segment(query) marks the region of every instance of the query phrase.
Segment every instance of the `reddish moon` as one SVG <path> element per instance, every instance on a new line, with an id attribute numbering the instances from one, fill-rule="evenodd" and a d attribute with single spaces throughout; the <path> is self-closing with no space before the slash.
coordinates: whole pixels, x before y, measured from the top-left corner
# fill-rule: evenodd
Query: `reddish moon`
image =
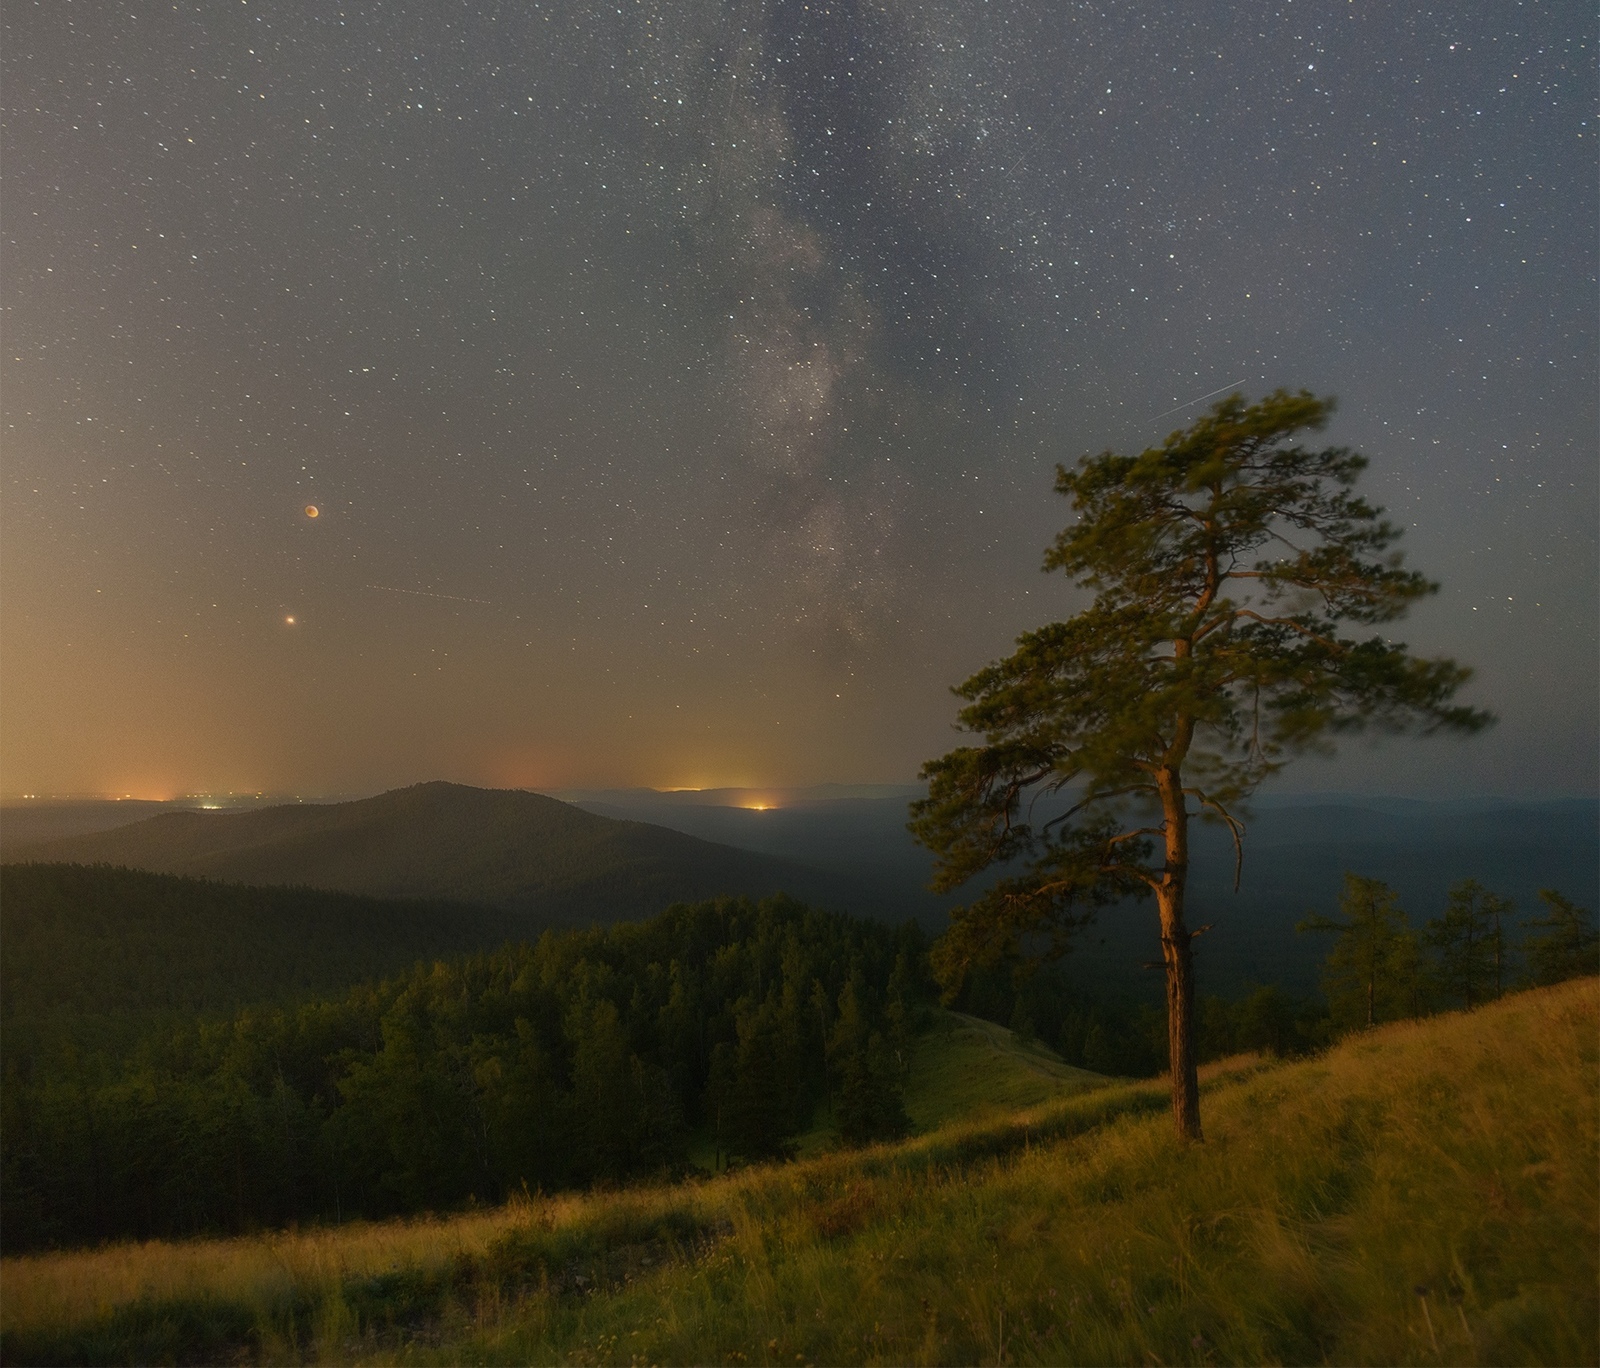
<path id="1" fill-rule="evenodd" d="M 315 505 L 307 505 L 304 511 L 307 518 L 316 519 L 319 515 L 319 508 Z"/>

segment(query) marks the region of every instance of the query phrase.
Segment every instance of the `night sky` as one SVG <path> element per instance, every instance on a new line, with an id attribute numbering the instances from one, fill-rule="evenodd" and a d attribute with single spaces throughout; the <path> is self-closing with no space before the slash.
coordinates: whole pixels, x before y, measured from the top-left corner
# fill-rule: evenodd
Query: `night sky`
<path id="1" fill-rule="evenodd" d="M 1415 649 L 1455 654 L 1479 669 L 1469 697 L 1504 720 L 1476 740 L 1347 745 L 1341 761 L 1301 763 L 1277 784 L 1425 794 L 1593 792 L 1597 781 L 1596 138 L 1591 4 L 1069 4 L 1031 0 L 900 3 L 368 3 L 9 0 L 4 12 L 4 338 L 0 784 L 6 793 L 363 792 L 434 777 L 506 786 L 787 784 L 905 780 L 953 743 L 949 686 L 1083 598 L 1038 562 L 1069 509 L 1050 489 L 1055 461 L 1156 443 L 1217 390 L 1304 386 L 1341 400 L 1329 437 L 1371 456 L 1368 489 L 1405 526 L 1409 559 L 1445 586 L 1403 626 Z"/>

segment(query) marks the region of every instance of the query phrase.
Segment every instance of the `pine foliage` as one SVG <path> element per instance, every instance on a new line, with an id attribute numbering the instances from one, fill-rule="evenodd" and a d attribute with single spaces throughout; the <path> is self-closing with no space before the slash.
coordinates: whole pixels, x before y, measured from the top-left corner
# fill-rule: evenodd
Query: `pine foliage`
<path id="1" fill-rule="evenodd" d="M 851 1101 L 838 1103 L 848 1140 L 874 1139 L 904 1125 L 883 1047 L 923 994 L 921 934 L 816 911 L 781 897 L 681 905 L 649 922 L 558 934 L 475 956 L 425 964 L 382 983 L 290 1007 L 269 1005 L 152 1034 L 122 1055 L 63 1050 L 30 1070 L 8 1066 L 0 1131 L 6 1250 L 131 1236 L 144 1238 L 445 1209 L 532 1192 L 687 1173 L 691 1130 L 716 1129 L 722 1154 L 747 1161 L 780 1155 L 844 1079 Z M 883 1091 L 867 1124 L 844 1120 L 864 1076 Z"/>
<path id="2" fill-rule="evenodd" d="M 1524 926 L 1539 933 L 1526 939 L 1524 947 L 1531 983 L 1545 985 L 1600 972 L 1600 934 L 1593 925 L 1593 915 L 1554 889 L 1540 889 L 1539 896 L 1546 906 L 1546 916 L 1527 919 Z"/>
<path id="3" fill-rule="evenodd" d="M 1378 880 L 1347 874 L 1339 906 L 1344 919 L 1312 918 L 1300 923 L 1301 930 L 1335 933 L 1338 937 L 1326 963 L 1323 983 L 1335 1024 L 1344 1027 L 1371 1026 L 1417 1013 L 1416 993 L 1420 968 L 1415 935 L 1411 932 L 1394 891 Z"/>

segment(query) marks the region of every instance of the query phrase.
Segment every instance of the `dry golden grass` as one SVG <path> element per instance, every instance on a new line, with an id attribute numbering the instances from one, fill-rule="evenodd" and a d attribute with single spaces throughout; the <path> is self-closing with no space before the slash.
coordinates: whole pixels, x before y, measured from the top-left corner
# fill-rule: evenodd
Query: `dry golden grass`
<path id="1" fill-rule="evenodd" d="M 1600 982 L 1587 980 L 1510 998 L 1481 1011 L 1380 1029 L 1306 1062 L 1231 1061 L 1206 1071 L 1206 1145 L 1184 1148 L 1173 1137 L 1162 1083 L 1105 1086 L 1006 1117 L 956 1124 L 907 1143 L 675 1187 L 538 1202 L 450 1219 L 185 1245 L 151 1245 L 5 1261 L 0 1267 L 0 1320 L 8 1361 L 132 1361 L 239 1352 L 264 1361 L 823 1363 L 1595 1362 L 1600 1356 L 1600 1138 Z"/>
<path id="2" fill-rule="evenodd" d="M 400 1222 L 353 1223 L 335 1228 L 293 1231 L 229 1239 L 111 1245 L 95 1250 L 7 1258 L 0 1265 L 0 1326 L 9 1331 L 74 1324 L 106 1316 L 119 1307 L 138 1302 L 220 1297 L 274 1304 L 295 1288 L 322 1287 L 403 1268 L 448 1267 L 458 1256 L 482 1256 L 497 1238 L 526 1218 L 518 1205 L 470 1215 Z"/>

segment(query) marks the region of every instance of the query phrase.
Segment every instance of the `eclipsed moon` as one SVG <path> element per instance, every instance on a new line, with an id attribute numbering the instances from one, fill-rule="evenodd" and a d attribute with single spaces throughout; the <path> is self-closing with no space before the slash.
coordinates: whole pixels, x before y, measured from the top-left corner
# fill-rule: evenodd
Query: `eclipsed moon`
<path id="1" fill-rule="evenodd" d="M 309 518 L 314 519 L 319 516 L 319 509 L 315 504 L 305 506 L 305 516 Z"/>

